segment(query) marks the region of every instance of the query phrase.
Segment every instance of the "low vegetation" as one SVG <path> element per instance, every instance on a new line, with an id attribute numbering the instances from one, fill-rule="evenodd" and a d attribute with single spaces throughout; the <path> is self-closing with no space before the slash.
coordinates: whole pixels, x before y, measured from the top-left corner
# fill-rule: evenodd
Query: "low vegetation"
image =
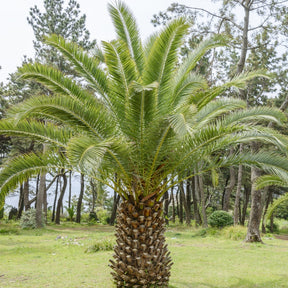
<path id="1" fill-rule="evenodd" d="M 107 264 L 113 254 L 111 246 L 115 241 L 113 227 L 98 224 L 93 226 L 73 223 L 67 223 L 60 226 L 49 225 L 44 229 L 33 230 L 20 229 L 19 224 L 15 222 L 0 223 L 0 253 L 1 257 L 0 268 L 0 288 L 45 287 L 62 288 L 81 287 L 114 288 L 110 275 L 110 269 Z M 214 228 L 200 229 L 177 226 L 168 226 L 166 233 L 167 241 L 172 254 L 174 264 L 172 270 L 171 279 L 169 288 L 206 287 L 220 288 L 227 287 L 288 287 L 287 281 L 288 259 L 288 241 L 278 239 L 270 235 L 262 237 L 266 245 L 242 243 L 246 233 L 246 228 L 232 226 L 221 229 Z M 285 227 L 287 223 L 283 221 L 278 223 L 280 227 Z"/>

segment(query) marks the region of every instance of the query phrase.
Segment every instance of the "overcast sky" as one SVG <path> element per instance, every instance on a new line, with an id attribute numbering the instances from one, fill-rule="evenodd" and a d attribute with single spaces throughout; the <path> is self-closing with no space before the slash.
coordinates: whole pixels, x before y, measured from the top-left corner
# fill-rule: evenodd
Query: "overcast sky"
<path id="1" fill-rule="evenodd" d="M 23 55 L 30 57 L 34 57 L 33 44 L 34 35 L 31 27 L 27 21 L 30 8 L 36 5 L 43 11 L 43 0 L 2 0 L 0 12 L 0 37 L 1 41 L 0 50 L 0 65 L 2 68 L 0 71 L 0 82 L 5 81 L 9 74 L 16 71 L 16 67 L 21 65 L 23 59 Z M 155 29 L 151 23 L 152 15 L 164 10 L 172 3 L 175 2 L 197 7 L 209 7 L 211 11 L 211 1 L 207 0 L 124 0 L 133 12 L 138 22 L 141 34 L 143 38 L 147 37 Z M 105 0 L 78 0 L 81 12 L 87 16 L 86 25 L 91 34 L 91 39 L 97 39 L 98 44 L 103 40 L 111 40 L 114 36 L 113 26 L 107 11 L 107 2 L 113 3 L 113 1 Z"/>

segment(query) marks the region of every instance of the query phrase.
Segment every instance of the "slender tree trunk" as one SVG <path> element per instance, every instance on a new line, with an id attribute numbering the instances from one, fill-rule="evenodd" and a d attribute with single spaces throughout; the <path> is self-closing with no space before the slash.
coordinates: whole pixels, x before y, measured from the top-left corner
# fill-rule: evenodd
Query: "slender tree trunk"
<path id="1" fill-rule="evenodd" d="M 231 194 L 235 186 L 236 182 L 236 173 L 234 167 L 231 166 L 229 169 L 230 176 L 230 180 L 228 185 L 225 188 L 223 198 L 223 204 L 222 208 L 224 211 L 228 211 L 230 207 L 230 202 Z M 235 153 L 234 149 L 232 148 L 230 148 L 230 150 L 229 154 L 232 155 Z"/>
<path id="2" fill-rule="evenodd" d="M 176 202 L 176 214 L 179 220 L 180 220 L 180 214 L 179 203 L 178 198 L 179 200 L 179 187 L 178 189 L 175 196 Z"/>
<path id="3" fill-rule="evenodd" d="M 21 184 L 20 187 L 20 193 L 19 197 L 18 206 L 17 219 L 20 219 L 21 218 L 24 207 L 24 199 L 23 184 Z"/>
<path id="4" fill-rule="evenodd" d="M 170 201 L 172 201 L 172 219 L 171 219 L 174 224 L 175 222 L 175 217 L 176 219 L 175 215 L 176 217 L 175 212 L 175 202 L 173 190 L 174 190 L 174 186 L 172 186 L 171 189 L 170 197 Z"/>
<path id="5" fill-rule="evenodd" d="M 30 209 L 29 198 L 29 182 L 28 178 L 25 182 L 24 180 L 23 191 L 23 199 L 25 211 L 29 210 Z"/>
<path id="6" fill-rule="evenodd" d="M 114 198 L 112 210 L 111 216 L 109 224 L 112 225 L 114 225 L 116 218 L 117 214 L 117 210 L 120 200 L 120 195 L 116 194 L 118 193 L 114 191 Z"/>
<path id="7" fill-rule="evenodd" d="M 183 197 L 183 194 L 181 192 L 181 182 L 179 185 L 179 221 L 182 225 L 183 223 L 183 202 L 185 201 L 185 197 Z"/>
<path id="8" fill-rule="evenodd" d="M 39 184 L 40 178 L 40 174 L 38 174 L 36 180 L 36 184 L 35 199 L 35 210 L 37 206 L 37 198 L 39 197 L 37 197 L 39 190 Z"/>
<path id="9" fill-rule="evenodd" d="M 240 202 L 242 183 L 243 170 L 243 166 L 244 165 L 240 164 L 238 170 L 237 188 L 236 191 L 234 209 L 234 225 L 238 225 L 240 221 L 239 212 L 240 206 Z M 241 142 L 239 150 L 240 154 L 243 150 L 243 145 Z"/>
<path id="10" fill-rule="evenodd" d="M 203 177 L 202 175 L 198 175 L 197 177 L 199 182 L 199 186 L 198 184 L 200 194 L 201 196 L 201 203 L 202 221 L 202 226 L 205 228 L 209 227 L 208 226 L 207 216 L 206 212 L 205 201 L 205 194 L 203 181 Z"/>
<path id="11" fill-rule="evenodd" d="M 190 179 L 187 179 L 186 184 L 186 200 L 187 206 L 188 216 L 186 216 L 186 220 L 188 225 L 192 224 L 191 223 L 192 218 L 191 211 L 191 203 L 192 193 L 192 189 L 193 183 L 192 178 L 188 178 Z M 187 218 L 189 215 L 189 221 Z"/>
<path id="12" fill-rule="evenodd" d="M 80 192 L 77 204 L 76 218 L 76 222 L 79 223 L 81 222 L 81 214 L 82 204 L 84 193 L 84 184 L 85 184 L 84 180 L 84 176 L 85 175 L 81 174 L 80 183 L 81 183 L 80 186 Z"/>
<path id="13" fill-rule="evenodd" d="M 262 218 L 262 233 L 266 233 L 266 229 L 264 221 L 269 205 L 269 204 L 273 202 L 273 191 L 270 187 L 270 190 L 269 187 L 265 187 L 266 193 L 263 194 L 266 194 L 266 198 L 264 212 Z"/>
<path id="14" fill-rule="evenodd" d="M 180 193 L 181 197 L 183 200 L 183 204 L 185 211 L 186 224 L 189 225 L 191 225 L 191 214 L 188 207 L 187 202 L 185 198 L 184 185 L 183 181 L 179 184 L 180 186 Z M 186 193 L 187 195 L 187 190 Z"/>
<path id="15" fill-rule="evenodd" d="M 242 215 L 240 223 L 240 225 L 244 226 L 245 224 L 246 217 L 247 211 L 250 195 L 250 191 L 251 189 L 245 185 L 244 186 L 244 197 L 243 202 Z"/>
<path id="16" fill-rule="evenodd" d="M 194 176 L 193 178 L 194 182 L 194 186 L 193 184 L 194 189 L 192 189 L 192 193 L 193 205 L 194 214 L 196 225 L 197 226 L 202 225 L 201 218 L 198 206 L 199 201 L 199 197 L 197 197 L 197 194 L 199 190 L 198 180 L 198 176 Z"/>
<path id="17" fill-rule="evenodd" d="M 257 190 L 256 187 L 255 181 L 261 174 L 261 170 L 260 169 L 251 167 L 251 180 L 252 184 L 251 193 L 251 198 L 252 200 L 248 228 L 246 237 L 245 242 L 259 242 L 263 243 L 261 239 L 259 227 L 260 226 L 262 211 L 262 205 L 261 200 L 262 196 L 262 192 L 261 190 Z"/>
<path id="18" fill-rule="evenodd" d="M 169 208 L 169 193 L 170 192 L 166 191 L 163 196 L 164 209 L 163 212 L 165 223 L 167 225 L 169 225 L 169 220 L 168 216 Z"/>
<path id="19" fill-rule="evenodd" d="M 121 203 L 118 209 L 117 219 L 116 234 L 117 243 L 114 249 L 115 254 L 110 266 L 113 270 L 112 275 L 115 283 L 118 288 L 129 287 L 168 287 L 171 266 L 173 264 L 166 245 L 164 236 L 165 226 L 162 214 L 162 202 L 156 202 L 155 199 L 153 199 L 135 205 L 134 201 L 129 202 L 125 200 Z"/>
<path id="20" fill-rule="evenodd" d="M 37 228 L 41 228 L 43 227 L 42 214 L 44 198 L 46 187 L 46 173 L 43 173 L 43 171 L 40 175 L 39 187 L 37 196 L 36 209 L 36 226 Z"/>
<path id="21" fill-rule="evenodd" d="M 51 221 L 54 222 L 55 218 L 56 205 L 57 201 L 58 192 L 59 180 L 59 176 L 57 176 L 56 185 L 55 194 L 53 206 L 52 217 Z"/>
<path id="22" fill-rule="evenodd" d="M 69 174 L 69 188 L 68 203 L 68 207 L 70 210 L 71 206 L 71 202 L 72 188 L 72 171 L 70 171 Z"/>
<path id="23" fill-rule="evenodd" d="M 58 200 L 56 213 L 55 222 L 56 224 L 60 224 L 60 220 L 61 208 L 63 205 L 63 198 L 66 190 L 67 184 L 67 177 L 63 170 L 61 175 L 60 173 L 60 175 L 63 179 L 63 186 L 60 192 L 59 198 Z"/>

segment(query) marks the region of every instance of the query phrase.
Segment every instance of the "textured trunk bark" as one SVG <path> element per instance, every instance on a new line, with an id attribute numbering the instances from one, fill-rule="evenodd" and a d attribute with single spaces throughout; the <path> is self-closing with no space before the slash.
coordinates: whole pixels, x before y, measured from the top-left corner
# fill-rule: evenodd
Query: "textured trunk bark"
<path id="1" fill-rule="evenodd" d="M 143 203 L 135 204 L 126 200 L 120 204 L 118 210 L 116 230 L 117 243 L 114 249 L 115 254 L 110 266 L 114 271 L 111 273 L 115 283 L 118 288 L 129 287 L 141 288 L 148 287 L 168 287 L 171 266 L 173 264 L 168 251 L 164 236 L 165 226 L 162 214 L 162 203 L 151 199 Z"/>
<path id="2" fill-rule="evenodd" d="M 82 204 L 84 193 L 84 184 L 85 184 L 84 180 L 84 176 L 85 175 L 81 174 L 81 178 L 80 178 L 81 180 L 80 193 L 78 198 L 76 214 L 76 222 L 79 223 L 81 222 L 81 212 Z"/>
<path id="3" fill-rule="evenodd" d="M 259 228 L 261 220 L 262 210 L 262 205 L 261 201 L 262 195 L 262 191 L 256 189 L 255 181 L 261 174 L 261 170 L 260 170 L 256 168 L 251 168 L 251 180 L 252 184 L 251 193 L 251 198 L 252 200 L 248 228 L 246 237 L 245 242 L 259 242 L 263 243 L 261 237 Z"/>
<path id="4" fill-rule="evenodd" d="M 63 198 L 66 190 L 67 184 L 67 177 L 65 173 L 64 174 L 64 170 L 60 176 L 63 178 L 63 184 L 59 197 L 57 205 L 57 207 L 55 221 L 56 224 L 60 224 L 60 220 L 61 208 L 63 204 Z"/>

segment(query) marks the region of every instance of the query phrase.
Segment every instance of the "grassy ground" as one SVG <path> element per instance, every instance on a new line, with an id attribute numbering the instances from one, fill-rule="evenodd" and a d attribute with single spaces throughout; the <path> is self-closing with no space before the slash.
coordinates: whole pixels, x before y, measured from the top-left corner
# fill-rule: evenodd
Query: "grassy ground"
<path id="1" fill-rule="evenodd" d="M 113 228 L 104 226 L 49 226 L 45 229 L 38 231 L 24 231 L 6 224 L 0 224 L 0 288 L 27 287 L 79 288 L 84 287 L 110 288 L 114 287 L 111 280 L 108 262 L 112 255 L 113 251 L 102 251 L 94 253 L 85 253 L 85 250 L 99 240 L 113 237 Z M 218 233 L 178 227 L 169 227 L 166 234 L 169 246 L 174 262 L 170 284 L 170 288 L 199 287 L 204 288 L 241 287 L 245 288 L 254 287 L 270 288 L 275 287 L 288 287 L 288 241 L 271 238 L 264 238 L 265 245 L 255 244 L 245 244 L 240 240 L 230 240 L 220 235 L 210 235 Z"/>

